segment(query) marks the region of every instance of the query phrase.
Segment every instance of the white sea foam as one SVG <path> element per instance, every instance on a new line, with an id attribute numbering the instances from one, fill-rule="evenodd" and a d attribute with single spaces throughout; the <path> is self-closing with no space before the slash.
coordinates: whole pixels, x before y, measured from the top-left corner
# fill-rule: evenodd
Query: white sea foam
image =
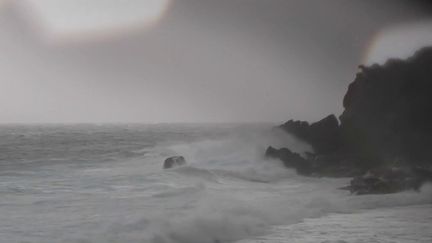
<path id="1" fill-rule="evenodd" d="M 304 178 L 285 168 L 277 161 L 266 160 L 257 150 L 260 146 L 259 141 L 247 142 L 238 138 L 233 139 L 212 141 L 207 140 L 189 144 L 181 144 L 168 147 L 176 154 L 181 154 L 186 156 L 190 162 L 188 166 L 176 168 L 167 172 L 170 176 L 179 175 L 183 183 L 196 183 L 195 187 L 177 188 L 170 192 L 156 195 L 175 202 L 180 210 L 174 213 L 164 211 L 150 219 L 145 216 L 137 222 L 146 222 L 133 232 L 129 231 L 123 235 L 120 230 L 117 236 L 122 239 L 129 238 L 132 242 L 173 243 L 203 243 L 230 242 L 268 233 L 273 226 L 294 224 L 302 221 L 307 218 L 315 218 L 332 213 L 355 213 L 365 209 L 372 209 L 408 205 L 432 203 L 431 187 L 425 184 L 420 193 L 410 191 L 397 194 L 384 195 L 352 196 L 336 188 L 347 183 L 347 179 L 332 179 Z"/>
<path id="2" fill-rule="evenodd" d="M 23 242 L 110 243 L 114 242 L 151 243 L 215 243 L 232 242 L 260 237 L 262 242 L 275 242 L 264 236 L 273 234 L 275 228 L 301 224 L 310 219 L 317 219 L 338 213 L 346 215 L 357 215 L 368 211 L 428 204 L 432 203 L 432 184 L 423 185 L 420 192 L 409 191 L 396 194 L 353 196 L 345 191 L 336 189 L 347 183 L 349 179 L 309 178 L 296 175 L 294 171 L 284 168 L 280 161 L 264 159 L 263 154 L 267 145 L 279 146 L 290 144 L 298 153 L 311 149 L 290 137 L 276 137 L 261 130 L 242 133 L 229 132 L 220 136 L 201 136 L 187 137 L 190 131 L 171 133 L 163 132 L 153 144 L 144 148 L 137 146 L 127 147 L 127 151 L 138 151 L 133 158 L 121 152 L 115 154 L 116 160 L 94 158 L 95 150 L 99 149 L 102 158 L 106 158 L 104 151 L 112 157 L 118 146 L 118 141 L 128 141 L 128 136 L 134 136 L 135 141 L 148 141 L 148 130 L 142 129 L 133 130 L 126 134 L 122 132 L 114 133 L 111 128 L 101 133 L 98 127 L 98 133 L 91 133 L 92 148 L 75 148 L 81 160 L 75 160 L 74 153 L 68 152 L 62 163 L 28 167 L 7 167 L 9 172 L 0 177 L 0 242 L 14 243 Z M 162 163 L 165 158 L 172 155 L 183 155 L 187 161 L 186 166 L 163 170 Z M 55 137 L 49 156 L 59 157 L 64 147 L 57 147 Z M 80 132 L 74 131 L 69 139 L 75 143 L 78 137 L 90 133 L 87 128 Z M 322 236 L 321 242 L 336 242 L 334 237 Z M 35 139 L 33 153 L 40 151 Z M 112 134 L 112 142 L 106 140 L 107 134 Z M 160 138 L 174 136 L 173 140 Z M 424 223 L 429 226 L 432 220 Z M 37 159 L 43 160 L 40 154 Z M 100 139 L 98 134 L 104 134 Z"/>

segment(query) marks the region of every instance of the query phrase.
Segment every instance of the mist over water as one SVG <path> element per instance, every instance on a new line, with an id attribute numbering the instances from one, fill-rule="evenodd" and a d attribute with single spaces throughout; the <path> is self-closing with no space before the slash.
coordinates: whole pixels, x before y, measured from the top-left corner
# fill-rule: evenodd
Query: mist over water
<path id="1" fill-rule="evenodd" d="M 411 191 L 389 195 L 350 196 L 347 192 L 336 189 L 346 184 L 349 179 L 312 178 L 300 177 L 277 161 L 264 159 L 263 153 L 268 143 L 276 146 L 289 144 L 296 152 L 310 151 L 310 147 L 289 136 L 271 130 L 269 125 L 165 125 L 81 125 L 1 126 L 0 131 L 1 142 L 0 175 L 0 242 L 64 242 L 78 243 L 128 242 L 173 243 L 255 242 L 257 236 L 261 242 L 275 242 L 275 228 L 295 226 L 288 231 L 295 235 L 309 219 L 326 219 L 327 215 L 346 215 L 351 218 L 371 210 L 385 208 L 389 210 L 396 206 L 401 210 L 422 206 L 426 213 L 431 211 L 432 185 L 425 185 L 419 193 Z M 163 159 L 173 155 L 183 155 L 187 161 L 186 166 L 166 170 L 162 169 Z M 432 239 L 430 233 L 424 232 L 423 239 Z M 424 227 L 429 227 L 431 221 L 425 220 Z M 378 237 L 375 242 L 388 242 Z M 322 236 L 320 243 L 325 241 L 327 236 Z M 345 239 L 341 230 L 340 240 Z M 355 239 L 347 242 L 360 242 Z M 338 236 L 332 235 L 329 240 Z"/>
<path id="2" fill-rule="evenodd" d="M 432 139 L 430 86 L 432 49 L 427 48 L 410 58 L 419 48 L 432 45 L 432 5 L 426 0 L 301 1 L 297 0 L 221 0 L 213 1 L 191 0 L 180 1 L 164 0 L 0 0 L 0 243 L 358 243 L 432 243 L 432 184 L 425 184 L 417 191 L 408 190 L 431 178 L 429 145 Z M 300 164 L 301 159 L 285 150 L 275 150 L 275 156 L 296 167 L 305 177 L 286 167 L 281 161 L 264 157 L 267 146 L 289 149 L 308 158 Z M 338 176 L 362 173 L 371 168 L 348 187 L 354 194 L 403 192 L 381 195 L 350 195 L 349 191 L 339 189 L 350 183 L 352 178 L 318 178 L 317 174 Z M 164 160 L 172 156 L 184 156 L 187 165 L 163 170 Z M 306 122 L 285 123 L 281 132 L 271 124 L 252 124 L 269 121 L 279 124 L 290 119 Z M 310 142 L 311 146 L 288 135 L 287 130 Z M 233 124 L 214 124 L 219 122 L 238 122 Z"/>

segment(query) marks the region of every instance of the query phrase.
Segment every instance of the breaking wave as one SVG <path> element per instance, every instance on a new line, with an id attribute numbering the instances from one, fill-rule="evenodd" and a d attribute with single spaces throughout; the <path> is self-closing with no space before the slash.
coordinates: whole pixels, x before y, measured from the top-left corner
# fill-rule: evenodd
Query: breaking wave
<path id="1" fill-rule="evenodd" d="M 8 147 L 0 178 L 0 226 L 1 242 L 80 243 L 226 243 L 266 235 L 276 227 L 295 224 L 311 218 L 317 219 L 333 213 L 354 214 L 365 210 L 427 204 L 432 203 L 432 184 L 424 185 L 420 192 L 408 191 L 396 194 L 352 196 L 346 191 L 336 189 L 347 184 L 350 179 L 319 178 L 303 177 L 284 167 L 280 161 L 264 159 L 263 154 L 268 144 L 277 147 L 286 146 L 299 153 L 310 151 L 310 147 L 283 133 L 266 130 L 239 132 L 234 128 L 228 133 L 205 128 L 195 133 L 196 127 L 105 127 L 67 127 L 45 128 L 44 146 L 40 144 L 40 134 L 28 135 L 26 129 L 17 128 L 17 135 L 6 134 L 14 139 L 4 145 Z M 186 166 L 164 170 L 161 165 L 166 157 L 182 154 L 187 160 Z M 15 165 L 14 161 L 31 161 L 27 166 Z M 51 161 L 54 157 L 62 160 Z M 37 131 L 43 128 L 30 128 Z"/>
<path id="2" fill-rule="evenodd" d="M 350 196 L 346 191 L 336 189 L 346 183 L 349 179 L 309 178 L 298 176 L 292 171 L 283 167 L 280 162 L 262 158 L 262 149 L 259 144 L 237 139 L 231 140 L 204 141 L 193 143 L 172 145 L 167 148 L 171 153 L 184 155 L 190 163 L 186 166 L 160 172 L 164 179 L 169 181 L 170 189 L 152 195 L 161 205 L 154 205 L 157 212 L 150 217 L 146 212 L 135 212 L 143 216 L 130 224 L 117 225 L 107 230 L 114 235 L 94 242 L 106 242 L 107 240 L 120 239 L 127 242 L 174 243 L 214 243 L 231 242 L 268 233 L 272 226 L 298 223 L 307 218 L 314 218 L 333 213 L 355 213 L 361 210 L 432 203 L 432 185 L 425 185 L 420 193 L 411 191 L 396 194 L 380 195 Z M 162 204 L 168 208 L 161 209 Z"/>

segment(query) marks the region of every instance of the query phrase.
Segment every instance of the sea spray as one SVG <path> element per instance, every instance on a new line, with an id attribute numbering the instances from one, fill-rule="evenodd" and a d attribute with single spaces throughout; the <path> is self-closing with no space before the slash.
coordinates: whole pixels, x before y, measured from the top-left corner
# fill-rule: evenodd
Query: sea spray
<path id="1" fill-rule="evenodd" d="M 24 242 L 41 243 L 206 243 L 222 243 L 259 237 L 265 242 L 266 236 L 279 227 L 300 225 L 304 222 L 335 214 L 357 215 L 369 210 L 379 210 L 431 203 L 431 185 L 425 185 L 420 192 L 410 191 L 389 195 L 374 195 L 354 196 L 345 191 L 337 189 L 347 183 L 349 178 L 323 178 L 303 177 L 284 167 L 280 161 L 265 159 L 263 154 L 267 145 L 296 147 L 296 152 L 308 151 L 308 147 L 288 135 L 283 138 L 274 137 L 270 129 L 211 127 L 193 127 L 157 126 L 154 130 L 151 126 L 139 127 L 81 126 L 64 128 L 57 126 L 53 128 L 18 128 L 3 141 L 4 157 L 0 179 L 0 226 L 1 242 L 14 243 Z M 187 166 L 164 170 L 162 164 L 165 158 L 174 155 L 184 155 L 187 161 Z M 43 135 L 44 145 L 39 143 L 41 129 L 49 130 Z M 324 241 L 331 237 L 321 235 Z M 430 221 L 425 220 L 425 225 L 430 225 Z"/>

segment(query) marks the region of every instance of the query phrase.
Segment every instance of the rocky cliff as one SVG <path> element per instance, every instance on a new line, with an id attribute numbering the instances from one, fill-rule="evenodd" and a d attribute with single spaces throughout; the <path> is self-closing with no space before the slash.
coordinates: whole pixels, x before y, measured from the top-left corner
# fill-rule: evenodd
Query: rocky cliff
<path id="1" fill-rule="evenodd" d="M 413 188 L 418 189 L 418 185 L 432 176 L 429 172 L 432 165 L 432 47 L 427 47 L 418 51 L 411 57 L 405 60 L 395 59 L 388 60 L 384 65 L 360 66 L 355 79 L 349 86 L 343 101 L 344 110 L 340 118 L 340 124 L 335 115 L 330 115 L 320 121 L 310 124 L 308 122 L 291 120 L 280 126 L 284 130 L 307 142 L 313 147 L 315 154 L 301 161 L 296 154 L 290 154 L 286 151 L 272 148 L 266 152 L 268 156 L 281 159 L 285 164 L 295 168 L 303 174 L 313 175 L 317 174 L 337 176 L 350 176 L 369 172 L 364 182 L 362 177 L 357 177 L 350 188 L 355 190 L 360 185 L 367 185 L 368 189 L 362 188 L 362 193 L 375 190 L 374 184 L 380 185 L 379 192 L 387 191 L 381 188 L 391 188 L 390 192 L 395 192 L 399 189 Z M 382 182 L 381 178 L 397 178 L 405 181 L 405 174 L 409 175 L 416 186 L 410 186 L 401 182 Z M 406 172 L 395 176 L 380 176 L 384 174 L 391 174 L 390 170 L 396 167 Z M 378 173 L 370 173 L 371 170 L 386 172 Z M 285 161 L 295 158 L 295 162 Z M 298 168 L 300 163 L 308 163 Z M 422 176 L 415 176 L 421 171 Z M 377 176 L 370 179 L 371 174 Z M 399 183 L 401 186 L 393 186 Z"/>
<path id="2" fill-rule="evenodd" d="M 343 101 L 344 111 L 340 118 L 341 124 L 340 128 L 344 141 L 344 145 L 353 153 L 362 154 L 372 161 L 379 162 L 393 161 L 397 160 L 417 164 L 431 163 L 432 155 L 431 151 L 432 145 L 432 47 L 419 50 L 414 56 L 406 60 L 391 59 L 384 65 L 373 65 L 369 67 L 360 66 L 360 70 L 355 79 L 350 85 Z"/>

